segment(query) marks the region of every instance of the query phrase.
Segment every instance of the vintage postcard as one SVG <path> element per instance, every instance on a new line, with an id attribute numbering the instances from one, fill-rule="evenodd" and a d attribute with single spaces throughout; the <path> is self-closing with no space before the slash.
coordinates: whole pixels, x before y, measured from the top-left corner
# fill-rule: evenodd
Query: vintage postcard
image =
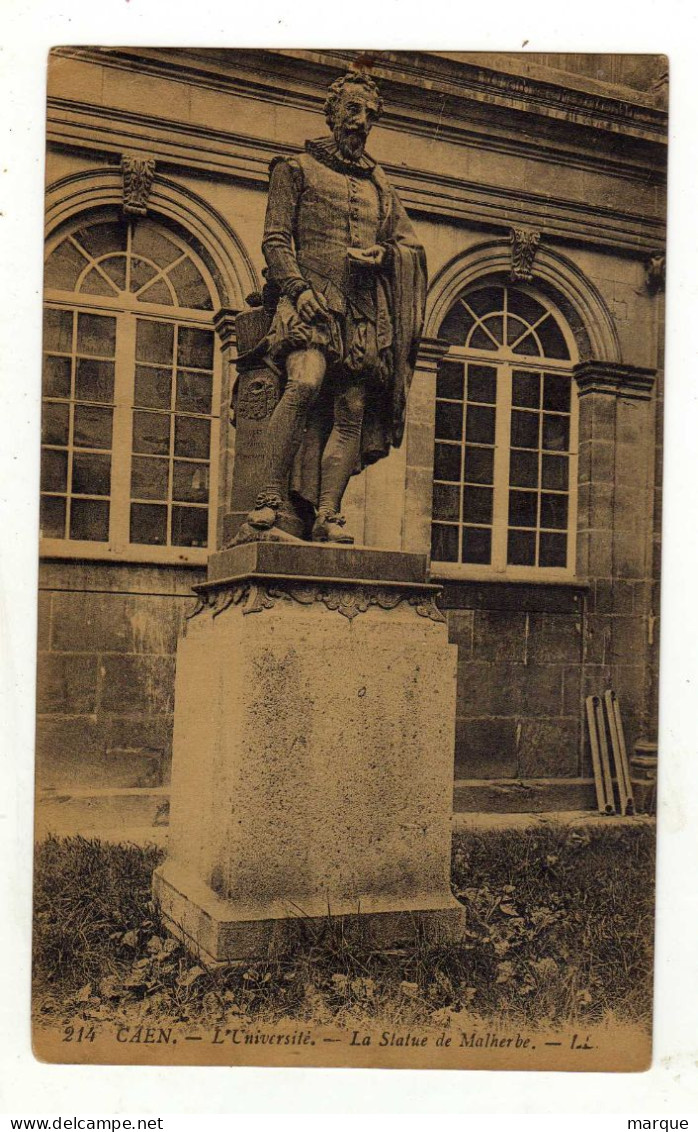
<path id="1" fill-rule="evenodd" d="M 665 56 L 404 51 L 182 49 L 55 47 L 48 78 L 33 986 L 34 1053 L 48 1062 L 639 1071 L 651 1064 L 668 69 Z"/>

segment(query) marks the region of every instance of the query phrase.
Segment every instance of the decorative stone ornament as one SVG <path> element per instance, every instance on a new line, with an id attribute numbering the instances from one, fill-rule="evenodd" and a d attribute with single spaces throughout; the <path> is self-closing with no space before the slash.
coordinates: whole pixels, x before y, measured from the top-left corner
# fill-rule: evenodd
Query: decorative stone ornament
<path id="1" fill-rule="evenodd" d="M 512 246 L 511 267 L 510 278 L 511 282 L 526 283 L 533 281 L 533 264 L 540 241 L 541 236 L 540 232 L 518 228 L 512 228 L 510 234 L 510 241 Z"/>
<path id="2" fill-rule="evenodd" d="M 126 153 L 121 156 L 121 166 L 123 181 L 123 198 L 122 209 L 125 217 L 143 217 L 147 215 L 148 207 L 148 201 L 154 177 L 156 164 L 154 157 Z"/>
<path id="3" fill-rule="evenodd" d="M 647 290 L 652 294 L 656 294 L 665 290 L 665 281 L 666 255 L 661 249 L 651 253 L 645 262 L 646 282 Z"/>
<path id="4" fill-rule="evenodd" d="M 274 608 L 277 600 L 291 600 L 305 606 L 320 602 L 330 611 L 336 611 L 349 620 L 368 611 L 371 606 L 378 606 L 384 610 L 395 609 L 403 600 L 414 608 L 418 616 L 446 624 L 446 618 L 435 603 L 435 593 L 439 587 L 420 587 L 412 592 L 404 588 L 393 588 L 388 585 L 361 585 L 303 581 L 266 584 L 247 582 L 225 585 L 211 592 L 205 586 L 200 588 L 196 606 L 186 617 L 187 622 L 205 611 L 215 618 L 233 605 L 242 605 L 244 615 Z"/>

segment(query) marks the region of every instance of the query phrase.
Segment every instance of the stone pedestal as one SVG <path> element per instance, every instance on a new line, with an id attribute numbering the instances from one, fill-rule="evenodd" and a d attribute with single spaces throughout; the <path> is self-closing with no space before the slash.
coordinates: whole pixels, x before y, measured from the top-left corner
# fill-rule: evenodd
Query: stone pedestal
<path id="1" fill-rule="evenodd" d="M 448 643 L 446 625 L 433 600 L 437 587 L 427 585 L 424 556 L 366 549 L 262 543 L 240 546 L 211 556 L 208 582 L 199 588 L 200 603 L 178 648 L 170 846 L 168 859 L 155 874 L 154 891 L 169 927 L 194 951 L 211 960 L 245 959 L 292 943 L 300 934 L 341 916 L 345 932 L 355 930 L 376 947 L 394 946 L 421 933 L 450 940 L 461 933 L 465 913 L 452 897 L 449 886 L 457 649 Z"/>

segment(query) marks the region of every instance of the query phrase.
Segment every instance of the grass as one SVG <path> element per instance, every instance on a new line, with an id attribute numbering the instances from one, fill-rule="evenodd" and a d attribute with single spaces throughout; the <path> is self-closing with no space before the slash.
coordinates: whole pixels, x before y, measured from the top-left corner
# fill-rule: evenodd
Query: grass
<path id="1" fill-rule="evenodd" d="M 165 932 L 150 897 L 151 874 L 163 855 L 159 848 L 109 844 L 77 837 L 47 840 L 37 847 L 35 876 L 34 1009 L 46 1024 L 79 1016 L 91 1021 L 148 1020 L 203 1024 L 269 1022 L 283 1018 L 349 1025 L 371 1017 L 388 1024 L 448 1024 L 454 1016 L 515 1021 L 543 1026 L 579 1021 L 596 1022 L 610 1014 L 620 1021 L 650 1024 L 654 883 L 654 834 L 647 824 L 615 826 L 611 823 L 586 827 L 558 825 L 460 834 L 454 839 L 453 891 L 469 912 L 463 943 L 440 947 L 421 942 L 385 954 L 346 939 L 335 921 L 307 929 L 303 945 L 291 953 L 257 962 L 207 969 Z"/>

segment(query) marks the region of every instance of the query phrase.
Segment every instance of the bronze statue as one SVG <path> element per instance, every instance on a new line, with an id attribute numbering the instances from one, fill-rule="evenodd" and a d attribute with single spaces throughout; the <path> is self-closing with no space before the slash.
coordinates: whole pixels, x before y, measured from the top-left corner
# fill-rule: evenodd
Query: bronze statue
<path id="1" fill-rule="evenodd" d="M 426 286 L 426 258 L 404 209 L 382 170 L 364 151 L 368 134 L 383 110 L 376 82 L 364 74 L 350 73 L 331 84 L 324 110 L 332 135 L 308 142 L 298 156 L 276 158 L 271 162 L 269 195 L 262 248 L 267 263 L 265 305 L 273 314 L 266 333 L 252 353 L 279 376 L 281 394 L 269 421 L 262 479 L 254 507 L 236 541 L 283 535 L 289 509 L 306 519 L 304 534 L 313 541 L 351 543 L 340 506 L 351 475 L 384 456 L 402 441 L 407 397 L 423 323 Z"/>

